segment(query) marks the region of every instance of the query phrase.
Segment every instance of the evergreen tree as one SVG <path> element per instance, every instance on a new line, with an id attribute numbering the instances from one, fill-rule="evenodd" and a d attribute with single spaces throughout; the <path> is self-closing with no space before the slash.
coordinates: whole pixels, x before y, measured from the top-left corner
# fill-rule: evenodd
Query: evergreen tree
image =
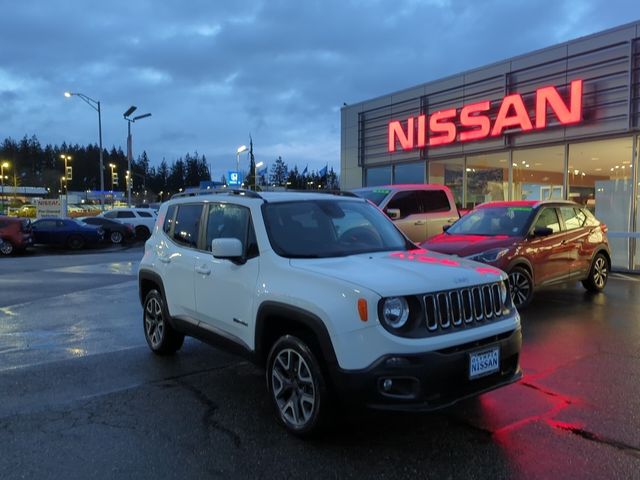
<path id="1" fill-rule="evenodd" d="M 288 176 L 288 169 L 286 164 L 280 156 L 279 156 L 271 167 L 271 173 L 269 178 L 270 183 L 279 186 L 283 186 L 286 184 Z"/>

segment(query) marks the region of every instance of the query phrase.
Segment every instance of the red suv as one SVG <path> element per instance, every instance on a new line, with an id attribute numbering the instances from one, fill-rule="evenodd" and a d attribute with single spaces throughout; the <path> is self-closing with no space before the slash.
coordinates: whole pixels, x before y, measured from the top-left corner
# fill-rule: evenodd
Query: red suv
<path id="1" fill-rule="evenodd" d="M 508 272 L 513 300 L 517 308 L 524 308 L 531 302 L 535 289 L 542 286 L 578 280 L 589 290 L 597 292 L 603 290 L 607 281 L 611 263 L 611 258 L 607 236 L 607 227 L 596 219 L 589 210 L 573 202 L 565 201 L 512 201 L 508 202 L 491 202 L 478 206 L 440 234 L 423 243 L 424 248 L 438 252 L 455 255 L 490 264 Z"/>
<path id="2" fill-rule="evenodd" d="M 0 216 L 0 237 L 3 241 L 0 245 L 0 254 L 5 255 L 10 255 L 16 251 L 23 251 L 33 243 L 31 225 L 30 219 L 4 216 Z"/>

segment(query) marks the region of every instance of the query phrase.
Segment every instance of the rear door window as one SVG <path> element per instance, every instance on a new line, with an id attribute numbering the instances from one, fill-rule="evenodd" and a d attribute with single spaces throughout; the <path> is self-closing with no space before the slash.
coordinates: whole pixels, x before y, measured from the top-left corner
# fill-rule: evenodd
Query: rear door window
<path id="1" fill-rule="evenodd" d="M 135 214 L 131 211 L 118 211 L 117 214 L 117 218 L 135 218 Z"/>
<path id="2" fill-rule="evenodd" d="M 560 212 L 567 230 L 573 230 L 581 227 L 585 224 L 586 217 L 579 209 L 571 207 L 561 207 Z"/>
<path id="3" fill-rule="evenodd" d="M 448 198 L 445 192 L 441 190 L 426 190 L 421 192 L 422 201 L 424 212 L 428 213 L 431 212 L 445 212 L 451 210 L 451 206 Z"/>

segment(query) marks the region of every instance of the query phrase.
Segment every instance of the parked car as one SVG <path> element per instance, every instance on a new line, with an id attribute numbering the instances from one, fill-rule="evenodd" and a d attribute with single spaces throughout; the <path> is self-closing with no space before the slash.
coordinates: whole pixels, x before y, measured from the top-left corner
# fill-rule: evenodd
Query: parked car
<path id="1" fill-rule="evenodd" d="M 60 218 L 43 218 L 32 223 L 34 239 L 32 243 L 37 244 L 63 246 L 70 249 L 76 250 L 81 249 L 88 245 L 100 243 L 104 237 L 104 232 L 102 228 L 84 224 L 74 219 Z"/>
<path id="2" fill-rule="evenodd" d="M 548 285 L 579 280 L 590 291 L 598 292 L 604 289 L 609 275 L 611 259 L 607 235 L 607 227 L 596 219 L 588 209 L 570 201 L 513 201 L 484 203 L 465 215 L 444 232 L 421 244 L 424 248 L 438 252 L 455 255 L 490 264 L 508 273 L 513 300 L 517 308 L 524 308 L 531 302 L 535 289 Z"/>
<path id="3" fill-rule="evenodd" d="M 137 240 L 145 240 L 149 238 L 154 227 L 157 216 L 156 212 L 152 209 L 146 208 L 117 208 L 112 210 L 103 212 L 97 216 L 119 221 L 123 223 L 128 223 L 133 225 L 135 230 Z"/>
<path id="4" fill-rule="evenodd" d="M 119 222 L 108 218 L 94 216 L 92 217 L 81 217 L 77 219 L 88 225 L 99 226 L 104 230 L 105 239 L 107 239 L 114 244 L 120 244 L 123 242 L 135 239 L 135 229 L 132 224 Z"/>
<path id="5" fill-rule="evenodd" d="M 442 227 L 452 223 L 460 217 L 452 194 L 449 188 L 443 185 L 431 184 L 399 184 L 355 189 L 351 191 L 359 196 L 368 199 L 384 211 L 405 234 L 411 240 L 418 243 L 442 232 Z"/>
<path id="6" fill-rule="evenodd" d="M 0 247 L 0 253 L 3 255 L 10 255 L 16 252 L 23 252 L 28 246 L 32 245 L 33 241 L 31 221 L 26 218 L 19 218 L 0 215 L 0 237 L 3 241 Z"/>
<path id="7" fill-rule="evenodd" d="M 186 334 L 242 352 L 266 368 L 267 392 L 278 419 L 290 432 L 302 436 L 313 434 L 327 419 L 335 398 L 383 409 L 428 410 L 446 407 L 459 400 L 507 385 L 521 378 L 519 355 L 521 344 L 520 316 L 511 302 L 505 272 L 479 263 L 424 251 L 408 240 L 379 209 L 364 199 L 315 193 L 230 191 L 221 193 L 175 198 L 161 205 L 157 224 L 139 266 L 139 295 L 143 308 L 142 325 L 149 348 L 156 354 L 173 354 L 181 348 Z"/>

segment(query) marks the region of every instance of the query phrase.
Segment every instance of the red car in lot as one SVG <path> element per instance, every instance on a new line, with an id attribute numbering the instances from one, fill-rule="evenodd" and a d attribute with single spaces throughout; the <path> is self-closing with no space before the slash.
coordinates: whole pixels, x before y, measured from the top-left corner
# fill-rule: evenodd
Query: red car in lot
<path id="1" fill-rule="evenodd" d="M 0 239 L 4 240 L 0 243 L 0 254 L 5 255 L 10 255 L 16 252 L 24 251 L 27 247 L 31 245 L 33 240 L 30 220 L 25 218 L 19 218 L 0 215 Z"/>
<path id="2" fill-rule="evenodd" d="M 479 206 L 461 218 L 442 233 L 421 244 L 423 248 L 438 252 L 456 255 L 489 264 L 508 272 L 513 300 L 517 308 L 524 308 L 531 302 L 535 289 L 543 286 L 580 280 L 587 290 L 597 292 L 604 289 L 610 272 L 611 258 L 607 236 L 607 227 L 596 219 L 590 211 L 574 202 L 564 201 L 511 201 L 507 202 L 490 202 Z"/>

